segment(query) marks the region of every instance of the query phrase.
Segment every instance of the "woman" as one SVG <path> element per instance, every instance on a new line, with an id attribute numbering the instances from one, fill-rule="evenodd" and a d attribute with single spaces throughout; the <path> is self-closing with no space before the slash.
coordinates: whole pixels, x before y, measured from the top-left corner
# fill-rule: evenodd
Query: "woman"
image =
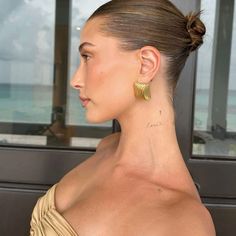
<path id="1" fill-rule="evenodd" d="M 204 25 L 199 18 L 199 14 L 190 13 L 186 18 L 169 0 L 114 0 L 105 4 L 95 11 L 86 23 L 81 33 L 81 44 L 79 48 L 82 57 L 80 65 L 70 85 L 79 91 L 82 103 L 86 110 L 86 120 L 91 123 L 101 123 L 115 118 L 120 122 L 121 132 L 107 136 L 100 142 L 94 155 L 71 171 L 49 190 L 44 197 L 40 198 L 33 212 L 31 224 L 31 235 L 37 235 L 126 236 L 174 236 L 214 236 L 215 232 L 211 216 L 202 203 L 181 154 L 176 136 L 173 105 L 173 94 L 180 73 L 190 52 L 195 50 L 202 44 L 205 31 Z"/>

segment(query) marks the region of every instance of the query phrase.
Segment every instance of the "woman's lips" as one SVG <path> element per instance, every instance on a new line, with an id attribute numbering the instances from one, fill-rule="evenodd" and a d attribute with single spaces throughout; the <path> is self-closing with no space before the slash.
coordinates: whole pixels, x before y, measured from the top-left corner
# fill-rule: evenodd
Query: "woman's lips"
<path id="1" fill-rule="evenodd" d="M 80 98 L 83 108 L 84 107 L 87 105 L 90 100 L 91 99 L 84 99 Z"/>

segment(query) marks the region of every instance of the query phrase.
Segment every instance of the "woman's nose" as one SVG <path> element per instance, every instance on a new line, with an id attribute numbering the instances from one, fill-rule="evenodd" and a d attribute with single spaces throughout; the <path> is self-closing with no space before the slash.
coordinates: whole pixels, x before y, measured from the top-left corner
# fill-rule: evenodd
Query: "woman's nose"
<path id="1" fill-rule="evenodd" d="M 74 75 L 70 82 L 71 87 L 73 87 L 75 89 L 79 89 L 84 86 L 83 85 L 81 78 L 79 74 L 79 68 Z"/>

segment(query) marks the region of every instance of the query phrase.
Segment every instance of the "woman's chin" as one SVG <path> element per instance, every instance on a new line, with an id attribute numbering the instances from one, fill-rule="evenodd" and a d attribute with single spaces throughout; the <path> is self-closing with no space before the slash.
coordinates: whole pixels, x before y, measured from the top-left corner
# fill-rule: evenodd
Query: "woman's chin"
<path id="1" fill-rule="evenodd" d="M 103 117 L 93 114 L 92 114 L 87 111 L 86 112 L 86 122 L 92 124 L 98 124 L 107 122 L 111 120 L 113 119 L 111 118 L 110 118 L 102 116 Z"/>
<path id="2" fill-rule="evenodd" d="M 100 118 L 102 117 L 99 117 L 94 114 L 89 114 L 88 110 L 87 112 L 86 110 L 86 122 L 92 124 L 96 124 L 104 122 L 102 121 L 104 120 Z"/>

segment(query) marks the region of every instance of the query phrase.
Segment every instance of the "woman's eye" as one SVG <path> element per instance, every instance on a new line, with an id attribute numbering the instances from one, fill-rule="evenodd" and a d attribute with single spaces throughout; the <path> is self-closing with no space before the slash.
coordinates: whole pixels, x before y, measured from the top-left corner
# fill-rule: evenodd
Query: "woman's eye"
<path id="1" fill-rule="evenodd" d="M 90 57 L 88 56 L 90 55 L 84 54 L 81 55 L 82 57 L 85 61 L 89 60 Z"/>

